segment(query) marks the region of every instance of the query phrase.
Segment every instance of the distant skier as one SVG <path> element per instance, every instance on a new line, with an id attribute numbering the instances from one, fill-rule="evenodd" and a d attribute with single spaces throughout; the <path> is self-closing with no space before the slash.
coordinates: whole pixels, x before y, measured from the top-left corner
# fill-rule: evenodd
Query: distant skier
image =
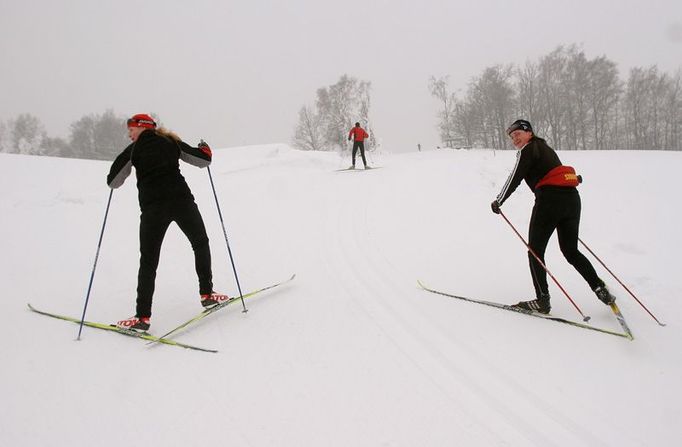
<path id="1" fill-rule="evenodd" d="M 562 165 L 556 152 L 546 144 L 545 140 L 534 135 L 531 125 L 527 120 L 517 120 L 506 130 L 518 150 L 515 165 L 496 200 L 491 203 L 492 212 L 499 214 L 501 205 L 515 190 L 523 179 L 535 195 L 535 202 L 530 220 L 528 242 L 530 247 L 544 263 L 545 249 L 552 234 L 556 228 L 560 247 L 565 258 L 581 275 L 602 302 L 609 304 L 615 300 L 604 283 L 598 276 L 590 261 L 577 249 L 581 204 L 577 186 L 580 180 L 572 167 Z M 534 300 L 520 302 L 513 307 L 547 314 L 551 311 L 550 298 L 545 270 L 529 251 L 530 270 L 536 296 Z"/>
<path id="2" fill-rule="evenodd" d="M 352 160 L 352 166 L 348 169 L 355 169 L 356 154 L 359 147 L 361 155 L 364 165 L 364 169 L 370 169 L 366 161 L 364 149 L 364 140 L 369 137 L 368 133 L 361 127 L 359 122 L 356 122 L 354 127 L 350 130 L 348 137 L 348 141 L 352 141 L 350 140 L 353 139 Z"/>
<path id="3" fill-rule="evenodd" d="M 144 114 L 138 114 L 127 120 L 128 135 L 133 142 L 114 160 L 107 178 L 108 185 L 112 188 L 120 188 L 135 166 L 139 203 L 141 210 L 139 237 L 140 241 L 140 259 L 135 316 L 115 323 L 118 327 L 142 331 L 149 330 L 155 280 L 162 242 L 169 226 L 174 220 L 190 242 L 195 256 L 195 267 L 199 282 L 200 303 L 205 307 L 211 307 L 229 298 L 213 292 L 210 247 L 203 220 L 189 188 L 179 169 L 179 159 L 201 168 L 208 166 L 212 158 L 211 148 L 202 141 L 196 149 L 185 143 L 174 133 L 162 128 L 158 128 L 151 116 Z"/>

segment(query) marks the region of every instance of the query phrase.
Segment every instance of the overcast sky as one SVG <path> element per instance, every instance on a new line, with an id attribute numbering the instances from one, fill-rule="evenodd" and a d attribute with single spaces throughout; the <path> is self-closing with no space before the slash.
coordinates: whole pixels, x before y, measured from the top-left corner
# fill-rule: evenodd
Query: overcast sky
<path id="1" fill-rule="evenodd" d="M 266 0 L 184 1 L 0 0 L 0 120 L 5 121 L 22 113 L 32 113 L 43 122 L 50 136 L 68 137 L 70 124 L 87 114 L 100 113 L 109 108 L 122 115 L 152 111 L 191 144 L 202 137 L 215 147 L 290 141 L 301 105 L 314 103 L 316 89 L 336 82 L 343 73 L 372 82 L 372 117 L 376 133 L 386 150 L 403 151 L 437 144 L 436 115 L 438 105 L 428 92 L 428 77 L 450 75 L 450 88 L 466 90 L 467 82 L 488 66 L 536 60 L 562 44 L 580 44 L 589 58 L 605 55 L 618 64 L 623 80 L 631 67 L 657 64 L 660 70 L 672 74 L 682 67 L 682 0 L 469 0 L 292 0 L 284 1 Z"/>

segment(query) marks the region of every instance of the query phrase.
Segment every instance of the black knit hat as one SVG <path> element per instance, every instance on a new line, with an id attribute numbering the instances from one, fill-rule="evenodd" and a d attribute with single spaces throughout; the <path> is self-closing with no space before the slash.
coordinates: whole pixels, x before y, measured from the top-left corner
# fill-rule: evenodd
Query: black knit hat
<path id="1" fill-rule="evenodd" d="M 532 132 L 532 127 L 529 121 L 520 119 L 511 124 L 507 130 L 508 135 L 512 133 L 513 131 L 518 130 L 522 130 Z"/>

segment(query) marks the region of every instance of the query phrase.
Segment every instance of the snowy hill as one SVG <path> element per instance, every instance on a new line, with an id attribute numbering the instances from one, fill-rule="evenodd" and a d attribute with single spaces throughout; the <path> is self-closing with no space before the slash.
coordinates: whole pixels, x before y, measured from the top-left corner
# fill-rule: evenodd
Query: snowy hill
<path id="1" fill-rule="evenodd" d="M 211 169 L 244 292 L 296 275 L 294 282 L 246 301 L 248 314 L 233 305 L 174 337 L 179 341 L 220 350 L 215 355 L 162 346 L 88 328 L 76 343 L 78 326 L 31 313 L 25 305 L 78 317 L 82 310 L 109 190 L 104 182 L 110 163 L 0 154 L 2 310 L 0 444 L 6 446 L 85 445 L 378 446 L 641 446 L 678 444 L 682 366 L 679 316 L 682 311 L 678 251 L 681 246 L 677 177 L 682 165 L 681 153 L 649 152 L 562 152 L 562 162 L 575 166 L 586 181 L 580 186 L 583 208 L 581 237 L 668 327 L 660 328 L 600 266 L 594 265 L 612 289 L 635 336 L 633 341 L 437 296 L 417 289 L 417 278 L 443 291 L 506 303 L 533 298 L 525 248 L 504 221 L 488 209 L 514 162 L 514 151 L 430 151 L 400 155 L 373 155 L 372 163 L 383 168 L 374 171 L 334 172 L 350 163 L 334 154 L 297 152 L 284 145 L 217 149 Z M 108 323 L 133 315 L 138 256 L 138 204 L 133 176 L 114 193 L 87 313 L 88 320 Z M 191 248 L 176 226 L 171 227 L 164 243 L 157 280 L 151 331 L 159 335 L 200 311 Z M 234 295 L 236 288 L 206 170 L 181 166 L 202 211 L 211 240 L 216 289 Z M 561 256 L 554 236 L 547 251 L 547 264 L 595 326 L 619 331 L 616 321 Z M 533 197 L 524 184 L 502 209 L 525 236 Z M 579 321 L 579 314 L 551 282 L 553 315 Z"/>

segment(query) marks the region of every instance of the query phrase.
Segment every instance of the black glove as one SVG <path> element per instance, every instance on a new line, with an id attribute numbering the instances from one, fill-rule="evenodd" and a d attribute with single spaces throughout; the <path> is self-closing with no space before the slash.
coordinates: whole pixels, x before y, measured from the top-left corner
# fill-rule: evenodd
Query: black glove
<path id="1" fill-rule="evenodd" d="M 500 214 L 500 205 L 497 200 L 494 200 L 491 204 L 491 208 L 494 214 Z"/>
<path id="2" fill-rule="evenodd" d="M 349 136 L 348 141 L 351 141 L 351 137 L 350 138 Z"/>
<path id="3" fill-rule="evenodd" d="M 203 152 L 210 157 L 212 156 L 212 152 L 209 146 L 205 141 L 201 140 L 199 144 L 198 143 L 198 148 Z"/>

